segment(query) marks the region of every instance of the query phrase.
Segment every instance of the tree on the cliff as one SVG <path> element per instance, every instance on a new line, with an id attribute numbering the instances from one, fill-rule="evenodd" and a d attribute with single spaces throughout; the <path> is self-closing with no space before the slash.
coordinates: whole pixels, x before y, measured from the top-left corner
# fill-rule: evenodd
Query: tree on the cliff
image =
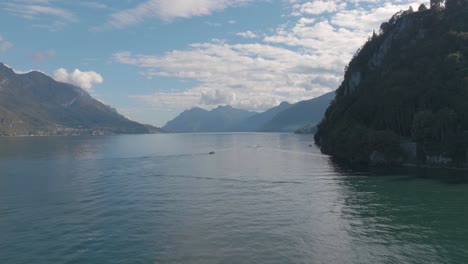
<path id="1" fill-rule="evenodd" d="M 468 6 L 468 1 L 466 0 L 446 0 L 445 3 L 446 8 L 451 11 L 456 10 L 463 7 Z"/>
<path id="2" fill-rule="evenodd" d="M 427 9 L 426 5 L 422 4 L 421 4 L 418 9 L 419 12 L 424 11 L 428 10 Z"/>
<path id="3" fill-rule="evenodd" d="M 440 155 L 451 158 L 455 162 L 466 162 L 468 142 L 468 65 L 468 0 L 447 0 L 446 8 L 426 12 L 424 6 L 419 7 L 420 12 L 398 12 L 389 21 L 382 24 L 379 34 L 375 34 L 365 43 L 346 68 L 344 79 L 336 94 L 336 98 L 328 109 L 324 119 L 319 125 L 315 138 L 317 143 L 325 153 L 344 159 L 365 162 L 374 151 L 381 153 L 394 143 L 396 138 L 406 141 L 416 141 L 422 157 Z M 431 8 L 439 8 L 444 1 L 431 1 Z M 360 77 L 357 85 L 352 81 L 356 76 Z M 384 133 L 374 134 L 378 131 L 387 131 Z"/>
<path id="4" fill-rule="evenodd" d="M 431 9 L 440 9 L 442 4 L 445 1 L 441 0 L 430 0 L 430 5 Z"/>

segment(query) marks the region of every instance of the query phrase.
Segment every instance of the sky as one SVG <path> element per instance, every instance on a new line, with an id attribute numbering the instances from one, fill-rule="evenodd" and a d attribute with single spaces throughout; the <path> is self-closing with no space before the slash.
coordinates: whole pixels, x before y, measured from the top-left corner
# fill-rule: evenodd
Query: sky
<path id="1" fill-rule="evenodd" d="M 84 89 L 97 99 L 116 108 L 120 113 L 135 121 L 161 126 L 184 110 L 197 106 L 208 109 L 223 105 L 260 112 L 286 101 L 291 103 L 313 98 L 338 88 L 343 78 L 345 67 L 355 53 L 376 30 L 396 12 L 413 7 L 416 11 L 421 3 L 429 5 L 428 1 L 402 0 L 391 1 L 379 0 L 176 0 L 1 0 L 0 5 L 0 61 L 20 72 L 38 70 L 61 82 L 71 83 Z"/>

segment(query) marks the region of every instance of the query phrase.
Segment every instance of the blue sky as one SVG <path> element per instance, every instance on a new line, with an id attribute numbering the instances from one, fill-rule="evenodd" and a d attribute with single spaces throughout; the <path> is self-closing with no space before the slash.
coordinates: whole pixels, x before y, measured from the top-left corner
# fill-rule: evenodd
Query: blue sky
<path id="1" fill-rule="evenodd" d="M 89 0 L 85 1 L 53 0 L 7 0 L 0 3 L 0 61 L 20 72 L 39 70 L 60 81 L 72 83 L 83 88 L 96 98 L 116 108 L 124 115 L 134 120 L 155 125 L 162 125 L 184 110 L 196 106 L 208 109 L 227 104 L 247 110 L 263 111 L 284 101 L 294 102 L 312 98 L 337 88 L 342 80 L 343 69 L 356 50 L 364 43 L 372 31 L 398 11 L 412 6 L 416 10 L 421 3 L 428 5 L 428 1 L 400 0 L 395 1 L 373 0 L 275 0 Z"/>

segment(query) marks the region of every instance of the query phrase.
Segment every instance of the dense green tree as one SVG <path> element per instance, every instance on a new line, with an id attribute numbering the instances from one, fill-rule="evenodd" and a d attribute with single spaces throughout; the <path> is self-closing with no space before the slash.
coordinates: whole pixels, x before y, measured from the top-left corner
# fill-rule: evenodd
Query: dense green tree
<path id="1" fill-rule="evenodd" d="M 445 3 L 445 5 L 447 9 L 452 11 L 456 10 L 460 8 L 466 7 L 468 5 L 468 1 L 466 0 L 446 0 Z"/>
<path id="2" fill-rule="evenodd" d="M 374 151 L 382 153 L 393 148 L 390 143 L 397 137 L 400 142 L 413 141 L 417 143 L 422 162 L 426 156 L 439 155 L 451 158 L 455 162 L 460 164 L 465 163 L 468 144 L 468 0 L 447 0 L 447 9 L 442 8 L 437 12 L 427 12 L 421 7 L 419 12 L 406 11 L 395 14 L 389 21 L 382 24 L 379 34 L 375 34 L 362 46 L 346 68 L 344 80 L 336 93 L 336 98 L 326 112 L 324 120 L 319 124 L 315 138 L 322 151 L 333 156 L 352 161 L 366 162 Z M 431 1 L 431 7 L 440 5 L 444 1 Z M 388 151 L 393 154 L 399 151 Z M 353 154 L 352 148 L 358 152 Z M 359 131 L 360 137 L 354 131 Z M 396 137 L 390 136 L 392 132 Z M 384 141 L 378 145 L 379 140 Z"/>
<path id="3" fill-rule="evenodd" d="M 430 0 L 430 5 L 431 9 L 440 9 L 442 4 L 445 1 L 441 0 Z"/>

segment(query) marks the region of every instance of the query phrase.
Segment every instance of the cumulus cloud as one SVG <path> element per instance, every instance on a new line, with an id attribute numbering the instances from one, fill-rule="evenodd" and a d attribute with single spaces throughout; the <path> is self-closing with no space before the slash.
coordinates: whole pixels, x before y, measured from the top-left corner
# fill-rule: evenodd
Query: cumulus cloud
<path id="1" fill-rule="evenodd" d="M 160 107 L 166 107 L 162 102 L 169 102 L 176 105 L 185 104 L 189 106 L 199 105 L 214 106 L 221 104 L 229 104 L 235 107 L 253 110 L 265 110 L 278 104 L 282 101 L 297 101 L 317 96 L 333 89 L 339 82 L 341 78 L 341 72 L 337 75 L 334 58 L 330 61 L 326 57 L 303 54 L 287 49 L 266 44 L 231 44 L 214 41 L 213 42 L 192 44 L 190 50 L 169 52 L 163 56 L 158 56 L 135 54 L 128 52 L 122 52 L 114 54 L 114 60 L 121 63 L 139 66 L 145 69 L 143 73 L 146 77 L 165 76 L 196 80 L 201 84 L 183 92 L 161 92 L 146 97 L 146 101 L 151 101 Z M 307 70 L 319 68 L 323 71 L 319 75 Z"/>
<path id="2" fill-rule="evenodd" d="M 235 34 L 238 36 L 240 36 L 244 38 L 258 38 L 258 35 L 255 33 L 251 31 L 247 31 L 243 32 L 239 32 Z"/>
<path id="3" fill-rule="evenodd" d="M 312 98 L 337 88 L 342 81 L 344 68 L 357 50 L 380 25 L 398 11 L 406 9 L 411 5 L 415 8 L 425 1 L 401 0 L 397 1 L 371 0 L 317 0 L 311 1 L 289 0 L 290 6 L 285 12 L 288 21 L 271 32 L 254 33 L 250 31 L 236 33 L 236 35 L 244 37 L 248 43 L 237 44 L 226 41 L 212 41 L 191 44 L 188 48 L 181 50 L 174 50 L 161 55 L 143 54 L 136 54 L 129 51 L 125 51 L 114 54 L 113 59 L 119 63 L 137 66 L 145 77 L 171 77 L 194 81 L 198 84 L 186 90 L 172 90 L 146 95 L 136 95 L 132 97 L 148 102 L 157 107 L 172 107 L 187 108 L 193 106 L 215 106 L 219 104 L 227 104 L 244 109 L 261 111 L 285 101 L 293 102 Z"/>
<path id="4" fill-rule="evenodd" d="M 93 85 L 102 83 L 104 81 L 103 77 L 99 74 L 93 71 L 80 71 L 79 69 L 75 69 L 74 71 L 69 73 L 65 68 L 60 68 L 53 72 L 53 78 L 58 81 L 72 84 L 87 90 L 90 90 L 93 86 Z"/>
<path id="5" fill-rule="evenodd" d="M 334 12 L 340 9 L 344 9 L 346 7 L 346 3 L 345 2 L 341 3 L 338 3 L 341 1 L 326 0 L 328 1 L 316 0 L 315 1 L 307 2 L 301 4 L 297 4 L 293 5 L 293 10 L 294 10 L 292 14 L 294 16 L 298 16 L 306 14 L 311 15 L 316 15 L 324 13 Z"/>
<path id="6" fill-rule="evenodd" d="M 39 63 L 43 61 L 56 55 L 56 54 L 55 50 L 51 49 L 43 51 L 38 51 L 32 54 L 32 58 L 34 62 Z"/>
<path id="7" fill-rule="evenodd" d="M 0 36 L 0 54 L 4 53 L 13 47 L 13 43 L 10 42 L 5 40 L 1 34 Z"/>
<path id="8" fill-rule="evenodd" d="M 123 28 L 132 25 L 141 23 L 147 19 L 157 17 L 165 21 L 170 21 L 177 18 L 187 18 L 212 14 L 214 12 L 220 11 L 231 6 L 236 6 L 248 3 L 254 0 L 147 0 L 133 8 L 117 12 L 112 14 L 108 22 L 112 27 L 119 28 Z"/>

